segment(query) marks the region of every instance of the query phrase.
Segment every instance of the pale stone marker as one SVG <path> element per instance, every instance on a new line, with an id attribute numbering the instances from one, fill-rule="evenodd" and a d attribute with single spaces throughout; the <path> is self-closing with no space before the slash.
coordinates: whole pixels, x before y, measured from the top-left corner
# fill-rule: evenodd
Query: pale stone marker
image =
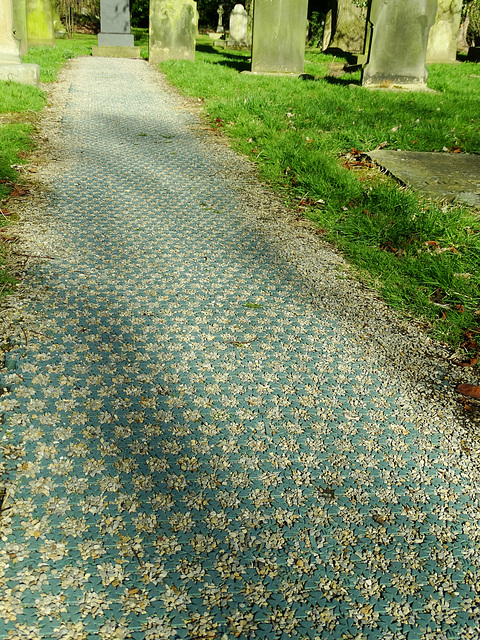
<path id="1" fill-rule="evenodd" d="M 233 47 L 247 47 L 248 17 L 248 13 L 242 4 L 236 4 L 233 9 L 230 15 L 229 28 L 229 35 L 228 46 Z"/>
<path id="2" fill-rule="evenodd" d="M 430 28 L 434 24 L 437 10 L 437 0 L 372 0 L 369 17 L 371 32 L 369 43 L 368 62 L 363 71 L 362 84 L 367 87 L 375 87 L 417 89 L 426 89 L 428 73 L 425 66 L 427 45 Z"/>
<path id="3" fill-rule="evenodd" d="M 221 3 L 217 11 L 219 17 L 218 18 L 218 23 L 216 31 L 218 33 L 222 33 L 224 32 L 223 21 L 223 17 L 224 11 L 223 6 Z"/>
<path id="4" fill-rule="evenodd" d="M 456 62 L 457 45 L 461 19 L 462 9 L 462 0 L 438 0 L 438 8 L 435 22 L 430 31 L 426 59 L 427 63 L 440 62 L 449 63 Z"/>
<path id="5" fill-rule="evenodd" d="M 27 26 L 27 38 L 29 46 L 55 46 L 52 0 L 26 0 Z"/>
<path id="6" fill-rule="evenodd" d="M 7 80 L 24 84 L 39 85 L 39 66 L 35 64 L 23 64 L 20 52 L 20 41 L 14 36 L 13 11 L 13 7 L 12 0 L 0 0 L 0 80 Z"/>
<path id="7" fill-rule="evenodd" d="M 264 0 L 255 0 L 254 10 L 252 56 L 251 73 L 281 73 L 302 74 L 304 69 L 305 37 L 307 17 L 308 0 L 284 0 L 280 1 Z"/>
<path id="8" fill-rule="evenodd" d="M 27 25 L 26 0 L 16 0 L 13 4 L 13 20 L 15 37 L 20 40 L 20 51 L 21 55 L 26 55 L 28 52 Z"/>
<path id="9" fill-rule="evenodd" d="M 195 60 L 195 47 L 197 28 L 197 16 L 196 3 L 192 0 L 150 0 L 149 51 L 149 61 L 155 64 L 171 59 Z"/>
<path id="10" fill-rule="evenodd" d="M 62 23 L 56 7 L 56 1 L 52 0 L 52 14 L 54 31 L 54 35 L 56 39 L 63 39 L 67 37 L 67 33 L 65 28 Z"/>
<path id="11" fill-rule="evenodd" d="M 117 57 L 140 58 L 140 47 L 134 47 L 134 37 L 130 29 L 130 4 L 129 0 L 100 0 L 100 16 L 101 30 L 98 36 L 98 46 L 91 47 L 93 56 L 110 57 Z"/>

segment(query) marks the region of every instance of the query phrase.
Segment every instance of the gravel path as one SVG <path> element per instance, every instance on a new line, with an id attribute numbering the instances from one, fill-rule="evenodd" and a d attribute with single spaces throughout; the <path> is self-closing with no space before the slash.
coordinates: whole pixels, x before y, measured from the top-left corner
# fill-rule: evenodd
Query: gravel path
<path id="1" fill-rule="evenodd" d="M 234 639 L 260 638 L 423 640 L 480 639 L 480 557 L 478 441 L 455 414 L 453 390 L 456 381 L 442 350 L 388 312 L 374 297 L 350 279 L 342 258 L 324 246 L 306 222 L 296 220 L 255 179 L 250 166 L 204 132 L 199 120 L 165 85 L 160 75 L 142 61 L 85 58 L 74 61 L 62 86 L 68 89 L 58 145 L 63 155 L 43 171 L 51 186 L 42 209 L 21 224 L 25 251 L 35 255 L 8 313 L 18 322 L 1 380 L 7 391 L 0 399 L 3 476 L 7 492 L 0 521 L 0 637 L 12 640 Z"/>

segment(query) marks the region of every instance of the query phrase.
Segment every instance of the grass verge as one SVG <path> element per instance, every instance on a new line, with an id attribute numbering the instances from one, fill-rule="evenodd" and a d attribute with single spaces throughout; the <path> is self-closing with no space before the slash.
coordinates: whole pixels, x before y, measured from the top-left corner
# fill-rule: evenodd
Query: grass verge
<path id="1" fill-rule="evenodd" d="M 396 309 L 423 322 L 432 336 L 457 348 L 462 346 L 474 355 L 480 348 L 480 221 L 478 213 L 463 207 L 427 201 L 397 185 L 393 180 L 371 168 L 364 154 L 379 145 L 395 149 L 480 153 L 480 109 L 478 64 L 430 65 L 429 85 L 436 93 L 398 93 L 366 90 L 361 87 L 359 71 L 350 75 L 342 72 L 344 61 L 312 51 L 306 53 L 306 70 L 310 79 L 243 75 L 239 72 L 249 69 L 248 53 L 216 49 L 207 40 L 199 40 L 196 61 L 168 61 L 160 65 L 169 80 L 186 94 L 202 101 L 213 128 L 230 137 L 234 148 L 257 162 L 261 174 L 291 205 L 316 222 L 325 238 L 341 249 L 363 279 L 378 290 L 385 300 Z"/>
<path id="2" fill-rule="evenodd" d="M 6 262 L 9 246 L 6 240 L 5 227 L 13 221 L 6 207 L 9 196 L 13 193 L 19 177 L 16 167 L 28 161 L 29 153 L 34 147 L 33 136 L 38 115 L 46 103 L 45 92 L 39 88 L 6 81 L 0 81 L 0 299 L 11 292 L 16 280 L 8 273 Z M 92 45 L 96 43 L 96 37 L 82 34 L 70 39 L 56 40 L 56 47 L 32 47 L 27 55 L 23 57 L 23 62 L 40 64 L 40 82 L 45 83 L 54 82 L 61 67 L 67 59 L 83 55 L 90 55 Z"/>

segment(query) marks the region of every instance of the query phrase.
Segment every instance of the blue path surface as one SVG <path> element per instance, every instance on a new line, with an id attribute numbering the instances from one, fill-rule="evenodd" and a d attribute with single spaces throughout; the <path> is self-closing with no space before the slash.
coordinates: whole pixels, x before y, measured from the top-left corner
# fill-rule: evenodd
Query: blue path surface
<path id="1" fill-rule="evenodd" d="M 248 227 L 240 202 L 194 118 L 163 85 L 158 75 L 142 61 L 88 58 L 77 60 L 61 133 L 72 156 L 62 172 L 54 179 L 43 226 L 30 239 L 47 258 L 31 274 L 31 311 L 37 323 L 10 355 L 1 379 L 8 392 L 0 398 L 3 475 L 9 490 L 0 521 L 0 638 L 63 640 L 294 638 L 317 640 L 431 640 L 480 638 L 480 554 L 478 448 L 442 430 L 438 416 L 425 420 L 425 406 L 380 364 L 371 348 L 363 347 L 328 309 L 314 307 L 293 266 L 280 260 L 262 236 Z"/>

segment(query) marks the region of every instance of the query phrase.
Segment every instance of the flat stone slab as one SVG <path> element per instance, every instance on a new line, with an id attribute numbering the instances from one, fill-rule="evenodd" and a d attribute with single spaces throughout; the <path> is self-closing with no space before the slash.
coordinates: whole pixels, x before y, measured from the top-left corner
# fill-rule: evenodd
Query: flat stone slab
<path id="1" fill-rule="evenodd" d="M 140 46 L 102 46 L 92 45 L 92 56 L 97 57 L 115 57 L 136 59 L 140 59 Z"/>
<path id="2" fill-rule="evenodd" d="M 368 154 L 376 163 L 389 172 L 402 182 L 417 191 L 432 197 L 461 202 L 471 206 L 480 206 L 480 155 L 470 154 L 439 153 L 381 150 L 375 150 Z"/>

